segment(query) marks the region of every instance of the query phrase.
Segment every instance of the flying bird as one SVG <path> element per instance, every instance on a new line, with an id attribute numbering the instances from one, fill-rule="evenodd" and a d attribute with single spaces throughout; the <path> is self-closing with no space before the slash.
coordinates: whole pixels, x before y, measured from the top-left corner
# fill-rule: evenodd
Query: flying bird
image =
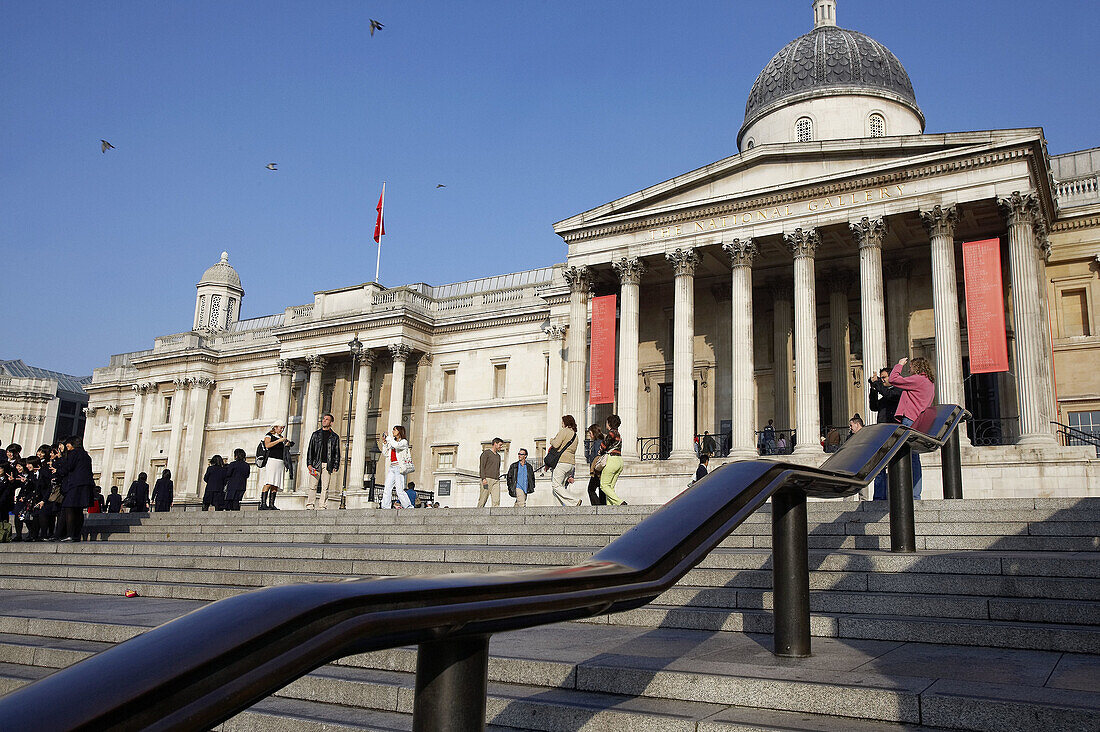
<path id="1" fill-rule="evenodd" d="M 447 186 L 444 184 L 437 184 L 436 188 L 444 188 Z"/>
<path id="2" fill-rule="evenodd" d="M 385 26 L 378 21 L 374 19 L 370 19 L 370 35 L 373 37 L 375 31 L 380 30 Z"/>
<path id="3" fill-rule="evenodd" d="M 101 152 L 104 153 L 109 149 L 115 149 L 115 147 L 109 142 L 105 140 L 101 139 Z"/>
<path id="4" fill-rule="evenodd" d="M 266 165 L 265 167 L 269 170 L 273 171 L 277 171 L 277 163 L 272 162 Z"/>

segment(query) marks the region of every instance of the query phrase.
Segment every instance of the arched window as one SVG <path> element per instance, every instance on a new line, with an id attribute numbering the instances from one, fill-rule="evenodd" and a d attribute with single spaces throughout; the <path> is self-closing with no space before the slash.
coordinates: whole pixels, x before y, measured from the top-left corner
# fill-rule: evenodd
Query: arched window
<path id="1" fill-rule="evenodd" d="M 796 138 L 797 142 L 808 142 L 813 140 L 813 121 L 808 117 L 802 117 L 797 120 L 796 125 Z"/>
<path id="2" fill-rule="evenodd" d="M 886 136 L 886 125 L 884 117 L 880 114 L 874 113 L 869 116 L 869 125 L 870 137 L 874 138 Z"/>
<path id="3" fill-rule="evenodd" d="M 753 149 L 755 146 L 755 141 L 751 138 L 747 141 L 746 145 L 746 149 L 749 150 Z"/>

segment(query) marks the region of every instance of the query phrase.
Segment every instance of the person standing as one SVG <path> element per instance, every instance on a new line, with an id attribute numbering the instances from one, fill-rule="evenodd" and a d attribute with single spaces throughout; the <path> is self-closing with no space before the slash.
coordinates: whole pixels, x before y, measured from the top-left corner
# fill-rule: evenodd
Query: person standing
<path id="1" fill-rule="evenodd" d="M 64 453 L 57 468 L 57 476 L 61 479 L 62 505 L 63 535 L 62 542 L 81 542 L 81 533 L 84 520 L 84 510 L 91 504 L 94 485 L 91 456 L 83 449 L 82 440 L 79 436 L 68 437 L 63 443 Z"/>
<path id="2" fill-rule="evenodd" d="M 883 368 L 876 377 L 873 377 L 869 383 L 870 388 L 869 397 L 869 408 L 876 411 L 876 423 L 896 423 L 895 416 L 901 395 L 901 390 L 890 382 L 890 370 Z"/>
<path id="3" fill-rule="evenodd" d="M 902 391 L 894 418 L 903 425 L 911 427 L 922 412 L 930 407 L 934 398 L 934 373 L 928 360 L 922 357 L 914 358 L 910 363 L 908 357 L 902 357 L 889 374 L 889 382 Z M 912 466 L 913 498 L 918 501 L 921 497 L 922 477 L 921 465 L 918 452 L 911 452 Z M 902 376 L 902 369 L 909 363 L 910 376 Z"/>
<path id="4" fill-rule="evenodd" d="M 774 425 L 774 420 L 769 419 L 767 424 L 761 432 L 761 441 L 763 449 L 763 454 L 768 455 L 775 454 L 776 450 L 776 431 Z"/>
<path id="5" fill-rule="evenodd" d="M 583 498 L 575 492 L 573 477 L 575 473 L 576 455 L 578 444 L 578 430 L 576 422 L 572 415 L 564 415 L 562 419 L 562 426 L 550 443 L 550 448 L 556 451 L 558 456 L 556 464 L 551 468 L 551 480 L 553 493 L 561 505 L 580 506 Z"/>
<path id="6" fill-rule="evenodd" d="M 535 487 L 534 471 L 527 463 L 528 451 L 522 448 L 517 452 L 518 460 L 511 464 L 507 472 L 507 487 L 510 495 L 516 499 L 515 507 L 525 507 L 528 494 L 534 493 Z"/>
<path id="7" fill-rule="evenodd" d="M 170 470 L 164 469 L 160 478 L 155 482 L 152 493 L 152 500 L 154 508 L 154 512 L 166 512 L 170 511 L 173 500 L 173 492 L 174 486 L 171 476 Z"/>
<path id="8" fill-rule="evenodd" d="M 129 488 L 123 503 L 128 509 L 128 513 L 143 513 L 149 511 L 149 486 L 147 482 L 147 473 L 140 472 Z"/>
<path id="9" fill-rule="evenodd" d="M 699 464 L 693 482 L 696 482 L 709 474 L 709 463 L 710 455 L 705 452 L 699 456 Z"/>
<path id="10" fill-rule="evenodd" d="M 704 433 L 701 444 L 702 453 L 704 453 L 709 456 L 717 453 L 717 445 L 715 439 L 708 431 L 704 431 Z"/>
<path id="11" fill-rule="evenodd" d="M 224 492 L 226 480 L 226 470 L 224 459 L 217 454 L 211 458 L 203 479 L 205 486 L 202 501 L 202 510 L 206 511 L 212 506 L 216 512 L 222 510 L 224 503 Z"/>
<path id="12" fill-rule="evenodd" d="M 242 501 L 246 491 L 247 480 L 250 473 L 250 467 L 246 461 L 246 453 L 242 448 L 236 448 L 233 453 L 234 459 L 226 469 L 226 476 L 224 510 L 240 511 Z"/>
<path id="13" fill-rule="evenodd" d="M 590 476 L 587 487 L 587 492 L 592 506 L 607 505 L 606 499 L 600 491 L 600 475 L 595 469 L 595 460 L 599 453 L 600 445 L 604 437 L 602 429 L 596 423 L 588 427 L 586 432 L 585 456 Z"/>
<path id="14" fill-rule="evenodd" d="M 14 470 L 13 465 L 9 462 L 0 464 L 0 543 L 6 543 L 12 541 L 12 526 L 9 520 L 10 515 L 15 508 L 15 498 L 17 487 L 17 483 L 14 477 Z"/>
<path id="15" fill-rule="evenodd" d="M 484 450 L 480 457 L 479 465 L 480 489 L 478 508 L 484 507 L 491 497 L 493 507 L 499 506 L 500 500 L 500 472 L 501 464 L 500 451 L 503 447 L 503 440 L 497 437 L 492 439 L 489 447 Z"/>
<path id="16" fill-rule="evenodd" d="M 331 429 L 334 419 L 331 413 L 325 413 L 321 421 L 321 428 L 312 433 L 307 450 L 307 464 L 310 476 L 316 483 L 312 482 L 306 495 L 306 509 L 311 510 L 315 508 L 318 492 L 320 496 L 320 509 L 327 509 L 330 498 L 329 494 L 335 472 L 339 470 L 340 454 L 339 436 Z"/>
<path id="17" fill-rule="evenodd" d="M 267 453 L 267 459 L 262 469 L 261 478 L 263 484 L 259 506 L 259 510 L 279 510 L 275 505 L 275 498 L 283 483 L 285 468 L 285 457 L 286 449 L 294 444 L 284 436 L 284 425 L 274 425 L 264 438 L 263 443 Z"/>
<path id="18" fill-rule="evenodd" d="M 383 433 L 379 437 L 383 452 L 387 457 L 387 466 L 384 491 L 381 505 L 384 509 L 392 507 L 395 495 L 402 508 L 409 508 L 413 507 L 405 488 L 406 474 L 402 472 L 403 466 L 408 460 L 409 445 L 405 428 L 401 425 L 397 425 L 392 428 L 390 436 Z"/>
<path id="19" fill-rule="evenodd" d="M 106 513 L 121 513 L 122 499 L 117 486 L 112 486 L 110 494 L 105 498 Z"/>
<path id="20" fill-rule="evenodd" d="M 616 487 L 617 481 L 623 469 L 623 461 L 621 456 L 622 440 L 617 428 L 622 424 L 619 415 L 613 414 L 606 419 L 607 431 L 600 446 L 600 455 L 606 455 L 606 461 L 600 473 L 600 491 L 605 497 L 608 505 L 626 505 L 626 502 L 619 498 L 616 493 Z"/>

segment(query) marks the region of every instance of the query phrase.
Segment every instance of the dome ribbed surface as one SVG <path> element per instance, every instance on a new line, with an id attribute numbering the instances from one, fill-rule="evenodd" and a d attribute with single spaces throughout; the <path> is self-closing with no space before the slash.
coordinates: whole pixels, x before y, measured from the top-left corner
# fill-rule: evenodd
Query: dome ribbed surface
<path id="1" fill-rule="evenodd" d="M 227 256 L 223 254 L 222 260 L 212 266 L 205 271 L 199 283 L 200 285 L 205 284 L 213 284 L 228 285 L 241 290 L 241 281 L 238 273 L 228 262 Z"/>
<path id="2" fill-rule="evenodd" d="M 917 108 L 917 103 L 911 82 L 899 59 L 882 44 L 859 32 L 832 26 L 815 29 L 791 42 L 775 55 L 758 76 L 749 95 L 745 115 L 746 127 L 756 114 L 785 98 L 816 90 L 845 89 L 881 90 L 898 96 Z"/>

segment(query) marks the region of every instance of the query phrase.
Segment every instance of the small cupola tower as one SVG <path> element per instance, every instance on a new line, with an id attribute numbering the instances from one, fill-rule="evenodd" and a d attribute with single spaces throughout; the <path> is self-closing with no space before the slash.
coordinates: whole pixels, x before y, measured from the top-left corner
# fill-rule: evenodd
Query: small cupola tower
<path id="1" fill-rule="evenodd" d="M 813 5 L 814 15 L 814 29 L 828 26 L 836 26 L 836 0 L 815 0 Z"/>
<path id="2" fill-rule="evenodd" d="M 244 293 L 238 273 L 228 262 L 228 253 L 223 251 L 219 262 L 207 269 L 197 286 L 197 294 L 193 330 L 214 332 L 228 330 L 239 318 Z"/>

